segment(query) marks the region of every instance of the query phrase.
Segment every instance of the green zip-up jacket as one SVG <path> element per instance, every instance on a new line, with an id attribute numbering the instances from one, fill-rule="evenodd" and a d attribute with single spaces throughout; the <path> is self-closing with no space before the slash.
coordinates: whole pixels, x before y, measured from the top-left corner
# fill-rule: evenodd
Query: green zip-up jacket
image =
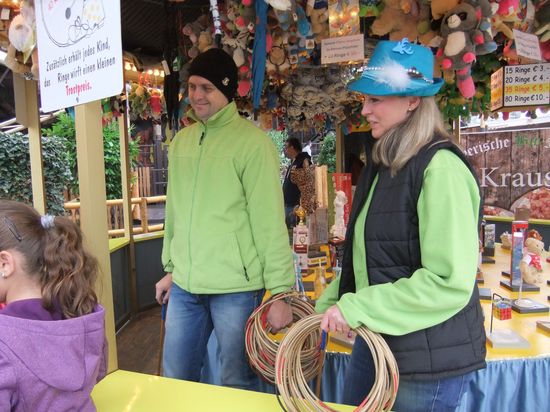
<path id="1" fill-rule="evenodd" d="M 173 282 L 190 293 L 213 294 L 249 291 L 265 288 L 274 294 L 289 290 L 294 281 L 293 263 L 285 224 L 282 191 L 279 179 L 279 158 L 274 144 L 263 131 L 239 115 L 235 103 L 231 102 L 204 123 L 199 121 L 177 133 L 169 148 L 168 183 L 162 262 L 166 272 L 172 272 Z"/>

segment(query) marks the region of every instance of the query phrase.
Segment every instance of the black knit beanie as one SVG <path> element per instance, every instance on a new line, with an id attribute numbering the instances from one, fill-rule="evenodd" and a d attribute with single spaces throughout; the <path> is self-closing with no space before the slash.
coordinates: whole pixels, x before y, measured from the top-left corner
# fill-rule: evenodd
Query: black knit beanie
<path id="1" fill-rule="evenodd" d="M 233 99 L 238 88 L 238 70 L 233 58 L 221 49 L 217 48 L 212 48 L 196 56 L 191 62 L 189 69 L 189 76 L 196 75 L 204 78 L 208 80 L 222 92 L 227 98 L 230 103 Z"/>

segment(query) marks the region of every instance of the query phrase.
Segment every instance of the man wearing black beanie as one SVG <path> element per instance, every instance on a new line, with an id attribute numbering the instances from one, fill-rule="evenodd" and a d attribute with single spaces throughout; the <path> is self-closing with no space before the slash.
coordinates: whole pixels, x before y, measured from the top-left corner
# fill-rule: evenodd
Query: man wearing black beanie
<path id="1" fill-rule="evenodd" d="M 291 290 L 294 280 L 294 269 L 284 218 L 283 198 L 279 177 L 279 156 L 271 139 L 251 122 L 241 117 L 233 100 L 238 82 L 237 68 L 232 58 L 221 49 L 211 49 L 195 57 L 189 68 L 188 93 L 192 109 L 188 115 L 197 122 L 177 132 L 169 149 L 168 184 L 162 262 L 167 273 L 156 285 L 156 299 L 161 305 L 169 301 L 163 355 L 163 375 L 198 382 L 209 337 L 214 330 L 217 339 L 221 363 L 219 379 L 222 385 L 245 389 L 257 389 L 257 379 L 249 367 L 245 353 L 245 324 L 250 315 L 261 302 L 266 289 L 273 295 Z M 282 299 L 271 304 L 267 319 L 274 332 L 292 322 L 292 309 Z"/>

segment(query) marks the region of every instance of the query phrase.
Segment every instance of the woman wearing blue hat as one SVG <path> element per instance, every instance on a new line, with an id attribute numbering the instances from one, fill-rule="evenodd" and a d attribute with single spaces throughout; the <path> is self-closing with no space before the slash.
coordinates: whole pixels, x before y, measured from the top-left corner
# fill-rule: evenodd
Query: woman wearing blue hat
<path id="1" fill-rule="evenodd" d="M 485 336 L 482 311 L 475 280 L 478 260 L 478 223 L 480 211 L 480 191 L 475 174 L 462 152 L 450 139 L 433 97 L 441 87 L 442 80 L 433 78 L 434 59 L 430 49 L 404 41 L 398 42 L 380 41 L 359 79 L 349 83 L 349 89 L 364 94 L 363 114 L 371 124 L 373 141 L 367 147 L 367 164 L 357 185 L 347 232 L 342 273 L 339 279 L 330 285 L 317 303 L 317 311 L 325 313 L 321 326 L 325 331 L 345 332 L 362 325 L 381 334 L 389 345 L 398 363 L 400 375 L 399 389 L 393 411 L 455 411 L 475 372 L 485 366 Z M 344 387 L 344 403 L 359 405 L 366 396 L 374 381 L 374 364 L 367 343 L 357 338 L 346 373 Z"/>

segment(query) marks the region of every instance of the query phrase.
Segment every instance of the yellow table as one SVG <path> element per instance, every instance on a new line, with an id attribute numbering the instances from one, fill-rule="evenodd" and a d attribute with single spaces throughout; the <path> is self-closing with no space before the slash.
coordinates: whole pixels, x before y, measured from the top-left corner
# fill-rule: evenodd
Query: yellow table
<path id="1" fill-rule="evenodd" d="M 195 411 L 206 412 L 282 412 L 275 395 L 172 379 L 121 370 L 117 370 L 106 377 L 93 389 L 92 396 L 98 412 L 115 412 L 125 411 L 129 412 L 180 411 L 191 412 Z M 354 407 L 331 404 L 339 411 L 353 411 Z"/>
<path id="2" fill-rule="evenodd" d="M 536 320 L 550 320 L 549 314 L 522 314 L 512 311 L 512 319 L 501 321 L 496 318 L 493 319 L 493 329 L 511 329 L 530 342 L 531 347 L 527 349 L 496 349 L 487 344 L 487 360 L 508 359 L 546 355 L 550 356 L 550 335 L 536 327 Z M 484 274 L 484 283 L 477 286 L 491 289 L 491 293 L 497 293 L 506 298 L 517 299 L 518 292 L 512 292 L 500 285 L 500 281 L 509 280 L 509 277 L 502 277 L 501 272 L 510 270 L 510 251 L 503 248 L 497 243 L 494 257 L 497 263 L 491 264 L 482 264 L 482 270 Z M 547 252 L 541 260 L 544 277 L 544 284 L 540 286 L 540 292 L 523 292 L 521 296 L 532 299 L 547 306 L 550 304 L 548 298 L 550 291 L 546 281 L 550 279 L 550 263 L 546 262 Z M 484 311 L 486 331 L 489 333 L 491 313 L 491 302 L 481 300 Z"/>

